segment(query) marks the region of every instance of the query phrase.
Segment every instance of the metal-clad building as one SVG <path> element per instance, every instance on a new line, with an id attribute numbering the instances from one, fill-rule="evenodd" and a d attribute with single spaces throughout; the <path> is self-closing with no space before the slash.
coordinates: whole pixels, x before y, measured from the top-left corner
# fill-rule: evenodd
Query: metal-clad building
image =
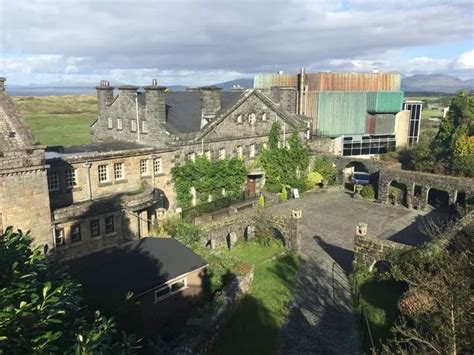
<path id="1" fill-rule="evenodd" d="M 259 74 L 254 76 L 254 88 L 264 89 L 273 87 L 274 86 L 287 86 L 297 88 L 298 84 L 298 74 Z"/>
<path id="2" fill-rule="evenodd" d="M 367 97 L 367 111 L 371 113 L 395 113 L 399 112 L 402 108 L 404 94 L 400 91 L 384 92 L 378 91 L 376 92 L 370 92 Z"/>
<path id="3" fill-rule="evenodd" d="M 305 75 L 305 85 L 307 85 L 309 91 L 399 91 L 401 83 L 400 74 L 384 73 L 309 73 Z"/>

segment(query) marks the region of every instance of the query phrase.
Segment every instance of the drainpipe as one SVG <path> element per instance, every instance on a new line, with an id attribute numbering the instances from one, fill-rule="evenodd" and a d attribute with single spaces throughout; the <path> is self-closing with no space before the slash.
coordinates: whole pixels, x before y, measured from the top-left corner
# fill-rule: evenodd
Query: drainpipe
<path id="1" fill-rule="evenodd" d="M 92 198 L 92 189 L 91 184 L 90 169 L 92 165 L 92 163 L 90 162 L 85 162 L 83 165 L 83 167 L 87 169 L 87 179 L 88 195 L 88 199 L 91 200 Z"/>
<path id="2" fill-rule="evenodd" d="M 136 109 L 136 115 L 137 133 L 137 141 L 140 142 L 140 128 L 139 121 L 138 104 L 138 93 L 136 93 L 135 103 Z"/>

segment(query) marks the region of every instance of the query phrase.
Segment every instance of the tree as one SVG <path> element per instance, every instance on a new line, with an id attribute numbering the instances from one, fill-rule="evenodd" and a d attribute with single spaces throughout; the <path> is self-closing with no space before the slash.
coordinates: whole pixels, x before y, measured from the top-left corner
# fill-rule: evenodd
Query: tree
<path id="1" fill-rule="evenodd" d="M 432 354 L 446 354 L 469 353 L 472 348 L 471 342 L 473 338 L 472 328 L 474 312 L 472 300 L 474 283 L 472 277 L 474 270 L 473 258 L 474 242 L 472 237 L 474 230 L 474 224 L 467 219 L 467 223 L 461 228 L 452 227 L 446 231 L 437 227 L 431 230 L 435 230 L 434 241 L 419 248 L 394 253 L 390 258 L 392 267 L 391 274 L 397 280 L 405 282 L 409 285 L 409 290 L 399 303 L 399 307 L 402 312 L 403 317 L 393 329 L 394 339 L 385 346 L 385 353 L 397 353 L 408 354 L 415 353 Z"/>
<path id="2" fill-rule="evenodd" d="M 313 171 L 317 172 L 322 175 L 325 180 L 327 180 L 330 185 L 334 184 L 336 180 L 337 174 L 337 170 L 328 156 L 324 155 L 320 155 L 322 156 L 317 156 L 314 161 L 314 167 Z"/>
<path id="3" fill-rule="evenodd" d="M 80 288 L 59 265 L 50 261 L 40 249 L 33 246 L 30 236 L 19 231 L 15 233 L 10 226 L 0 238 L 0 353 L 24 354 L 29 353 L 74 353 L 78 354 L 93 353 L 134 353 L 136 349 L 135 337 L 118 331 L 113 321 L 103 316 L 98 312 L 94 314 L 88 310 L 79 294 Z"/>

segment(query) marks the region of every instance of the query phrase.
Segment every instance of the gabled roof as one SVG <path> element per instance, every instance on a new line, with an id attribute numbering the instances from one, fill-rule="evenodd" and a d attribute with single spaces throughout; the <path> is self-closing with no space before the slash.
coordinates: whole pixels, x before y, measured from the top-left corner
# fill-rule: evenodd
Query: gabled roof
<path id="1" fill-rule="evenodd" d="M 235 110 L 244 102 L 254 95 L 264 102 L 268 107 L 278 114 L 279 117 L 286 122 L 291 126 L 296 129 L 300 128 L 300 125 L 304 124 L 305 121 L 304 116 L 300 116 L 293 114 L 291 114 L 280 108 L 280 106 L 272 101 L 270 98 L 257 89 L 249 89 L 251 90 L 246 90 L 245 94 L 240 97 L 235 103 L 227 108 L 227 110 L 221 110 L 221 114 L 220 114 L 218 119 L 212 122 L 203 128 L 202 132 L 196 140 L 201 140 L 223 121 L 225 120 L 227 116 Z"/>
<path id="2" fill-rule="evenodd" d="M 156 238 L 149 237 L 132 241 L 113 248 L 103 250 L 68 262 L 70 271 L 74 278 L 83 285 L 88 296 L 95 300 L 104 300 L 110 297 L 116 299 L 124 296 L 129 292 L 133 292 L 134 296 L 153 289 L 173 279 L 206 266 L 207 262 L 191 250 L 173 238 Z"/>
<path id="3" fill-rule="evenodd" d="M 0 90 L 0 149 L 8 149 L 18 147 L 26 147 L 38 144 L 37 140 L 28 126 L 22 118 L 13 101 L 6 92 Z"/>

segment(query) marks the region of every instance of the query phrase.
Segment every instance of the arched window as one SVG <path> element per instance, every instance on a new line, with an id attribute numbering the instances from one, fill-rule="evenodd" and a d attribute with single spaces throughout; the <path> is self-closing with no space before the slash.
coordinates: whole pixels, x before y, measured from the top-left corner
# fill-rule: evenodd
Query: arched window
<path id="1" fill-rule="evenodd" d="M 238 117 L 236 118 L 237 122 L 238 123 L 242 123 L 242 115 L 240 114 L 236 116 Z"/>
<path id="2" fill-rule="evenodd" d="M 251 125 L 253 125 L 256 121 L 256 117 L 255 113 L 250 113 L 248 116 L 248 120 Z"/>
<path id="3" fill-rule="evenodd" d="M 262 121 L 267 121 L 267 117 L 268 119 L 267 114 L 268 113 L 262 113 L 261 117 Z"/>

